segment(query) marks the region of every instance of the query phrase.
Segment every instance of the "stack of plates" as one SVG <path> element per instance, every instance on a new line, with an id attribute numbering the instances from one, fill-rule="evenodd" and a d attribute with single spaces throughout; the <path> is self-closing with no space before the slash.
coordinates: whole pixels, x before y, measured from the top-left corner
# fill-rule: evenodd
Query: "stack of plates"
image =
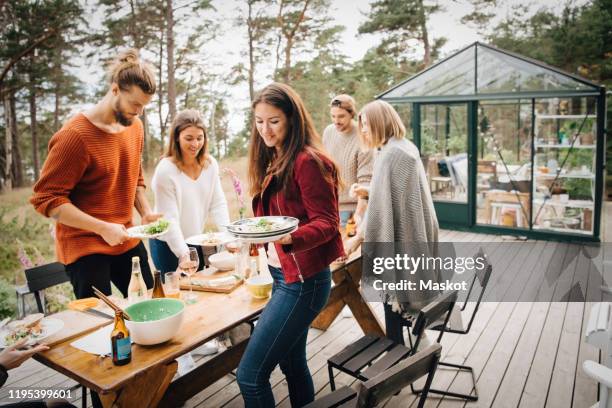
<path id="1" fill-rule="evenodd" d="M 298 226 L 299 220 L 293 217 L 279 216 L 268 216 L 266 217 L 258 217 L 242 219 L 234 222 L 227 226 L 228 232 L 248 242 L 257 243 L 262 243 L 275 241 L 282 236 L 290 233 L 296 230 Z"/>

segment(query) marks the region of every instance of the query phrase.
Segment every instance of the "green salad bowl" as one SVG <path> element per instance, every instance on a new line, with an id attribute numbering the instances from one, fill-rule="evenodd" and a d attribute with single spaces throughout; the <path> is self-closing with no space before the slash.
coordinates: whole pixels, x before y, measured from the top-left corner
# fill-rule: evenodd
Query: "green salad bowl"
<path id="1" fill-rule="evenodd" d="M 185 304 L 180 300 L 169 298 L 158 298 L 139 302 L 129 306 L 125 310 L 133 320 L 126 320 L 125 323 L 130 332 L 130 336 L 134 343 L 142 345 L 153 345 L 162 343 L 167 341 L 179 332 L 183 319 Z"/>

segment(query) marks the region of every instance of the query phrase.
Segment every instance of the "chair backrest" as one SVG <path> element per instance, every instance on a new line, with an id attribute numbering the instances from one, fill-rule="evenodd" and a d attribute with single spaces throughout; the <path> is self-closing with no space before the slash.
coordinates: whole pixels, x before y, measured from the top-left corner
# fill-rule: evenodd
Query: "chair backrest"
<path id="1" fill-rule="evenodd" d="M 427 348 L 402 361 L 369 380 L 360 384 L 358 395 L 357 407 L 373 407 L 379 404 L 384 400 L 400 391 L 405 387 L 413 383 L 423 376 L 428 375 L 426 386 L 424 387 L 421 398 L 422 402 L 427 397 L 427 393 L 437 367 L 441 354 L 441 348 L 440 344 L 436 343 Z"/>
<path id="2" fill-rule="evenodd" d="M 25 274 L 28 287 L 31 292 L 36 292 L 50 287 L 59 284 L 69 281 L 70 279 L 66 273 L 64 265 L 58 262 L 51 263 L 31 268 L 25 270 Z"/>
<path id="3" fill-rule="evenodd" d="M 470 329 L 475 317 L 485 292 L 492 273 L 492 267 L 487 256 L 481 247 L 475 257 L 475 259 L 480 257 L 484 258 L 484 267 L 476 270 L 475 276 L 472 281 L 465 299 L 461 308 L 462 312 L 465 309 L 473 291 L 474 286 L 477 280 L 481 288 L 477 298 L 476 304 L 473 311 L 467 326 L 464 332 L 468 332 Z"/>
<path id="4" fill-rule="evenodd" d="M 422 309 L 414 325 L 413 334 L 417 337 L 413 346 L 413 350 L 417 350 L 420 341 L 426 329 L 430 324 L 439 320 L 443 319 L 444 323 L 441 327 L 437 341 L 440 342 L 457 299 L 458 291 L 451 291 L 441 295 Z"/>

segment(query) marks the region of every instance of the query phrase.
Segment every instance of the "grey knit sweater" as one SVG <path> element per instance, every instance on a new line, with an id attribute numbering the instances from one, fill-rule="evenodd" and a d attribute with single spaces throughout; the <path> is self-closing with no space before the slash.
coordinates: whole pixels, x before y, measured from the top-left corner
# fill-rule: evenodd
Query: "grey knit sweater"
<path id="1" fill-rule="evenodd" d="M 354 211 L 357 204 L 357 198 L 350 197 L 348 193 L 350 186 L 355 183 L 368 186 L 372 176 L 372 169 L 373 163 L 371 151 L 361 151 L 359 140 L 357 133 L 357 126 L 354 124 L 352 132 L 345 134 L 338 132 L 332 123 L 323 131 L 323 143 L 326 150 L 333 160 L 338 164 L 341 177 L 345 185 L 339 194 L 339 211 Z"/>
<path id="2" fill-rule="evenodd" d="M 370 256 L 394 257 L 396 253 L 406 253 L 410 256 L 438 256 L 438 223 L 425 172 L 416 145 L 405 139 L 391 138 L 376 156 L 370 190 L 370 196 L 366 219 L 363 251 L 370 251 Z M 431 291 L 383 291 L 376 291 L 382 300 L 392 303 L 399 302 L 405 312 L 419 310 L 439 293 Z M 412 275 L 404 270 L 388 270 L 382 275 L 376 275 L 366 269 L 363 274 L 366 281 L 383 278 L 385 282 L 397 282 L 402 279 L 413 281 L 426 280 L 440 281 L 440 271 L 422 270 Z M 370 295 L 367 300 L 373 300 Z"/>

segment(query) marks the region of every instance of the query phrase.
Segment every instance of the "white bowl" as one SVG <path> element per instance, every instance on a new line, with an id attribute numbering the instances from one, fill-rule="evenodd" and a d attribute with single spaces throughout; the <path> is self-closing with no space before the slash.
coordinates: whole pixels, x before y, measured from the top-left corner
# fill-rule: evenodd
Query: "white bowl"
<path id="1" fill-rule="evenodd" d="M 153 345 L 162 343 L 169 340 L 178 333 L 183 320 L 185 306 L 183 302 L 179 300 L 170 298 L 160 298 L 142 301 L 129 306 L 126 310 L 134 320 L 125 320 L 125 323 L 130 333 L 130 336 L 134 343 L 142 345 Z M 165 310 L 164 315 L 170 315 L 157 320 L 138 321 L 143 315 L 143 313 L 155 313 L 161 310 Z"/>
<path id="2" fill-rule="evenodd" d="M 211 255 L 208 258 L 210 265 L 221 271 L 226 271 L 234 269 L 235 265 L 235 255 L 225 251 L 219 253 Z"/>

